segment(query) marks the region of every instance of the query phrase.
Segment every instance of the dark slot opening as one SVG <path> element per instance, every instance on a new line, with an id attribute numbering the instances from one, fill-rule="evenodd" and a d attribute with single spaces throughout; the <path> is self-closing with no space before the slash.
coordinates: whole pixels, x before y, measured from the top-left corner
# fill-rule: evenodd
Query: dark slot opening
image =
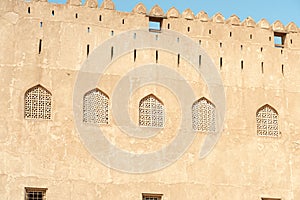
<path id="1" fill-rule="evenodd" d="M 87 56 L 89 56 L 90 45 L 88 43 L 87 46 Z"/>
<path id="2" fill-rule="evenodd" d="M 134 63 L 136 60 L 136 56 L 137 54 L 136 49 L 134 49 Z"/>
<path id="3" fill-rule="evenodd" d="M 42 49 L 42 39 L 40 39 L 39 42 L 39 55 L 41 53 Z"/>

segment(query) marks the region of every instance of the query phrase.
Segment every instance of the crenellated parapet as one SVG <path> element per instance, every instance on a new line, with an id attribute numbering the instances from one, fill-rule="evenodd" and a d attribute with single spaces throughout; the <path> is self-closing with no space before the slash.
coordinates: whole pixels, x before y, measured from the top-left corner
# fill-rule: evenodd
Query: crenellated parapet
<path id="1" fill-rule="evenodd" d="M 154 18 L 156 17 L 166 19 L 180 19 L 192 21 L 205 22 L 209 22 L 213 23 L 220 24 L 253 28 L 258 28 L 266 30 L 270 30 L 275 32 L 288 33 L 299 33 L 300 31 L 296 24 L 293 22 L 291 22 L 285 26 L 282 22 L 278 20 L 271 24 L 264 18 L 257 22 L 249 16 L 242 21 L 238 16 L 234 14 L 226 19 L 221 13 L 217 13 L 210 17 L 208 15 L 205 11 L 201 11 L 196 14 L 189 8 L 180 13 L 178 9 L 174 7 L 172 7 L 166 12 L 158 5 L 153 6 L 149 11 L 143 3 L 138 3 L 133 9 L 131 13 L 134 14 L 138 14 L 142 16 Z M 100 0 L 86 0 L 84 4 L 82 0 L 67 0 L 66 5 L 69 6 L 97 9 L 104 10 L 112 10 L 112 11 L 116 9 L 113 0 L 102 0 L 100 3 Z M 23 1 L 32 4 L 43 2 L 44 3 L 49 1 L 47 0 L 32 0 L 31 2 Z"/>

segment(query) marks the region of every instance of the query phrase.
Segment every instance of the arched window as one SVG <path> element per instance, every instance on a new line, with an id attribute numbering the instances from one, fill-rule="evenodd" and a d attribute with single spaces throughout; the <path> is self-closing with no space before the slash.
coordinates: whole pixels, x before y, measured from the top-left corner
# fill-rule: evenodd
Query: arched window
<path id="1" fill-rule="evenodd" d="M 51 96 L 52 96 L 50 92 L 40 85 L 37 85 L 27 90 L 25 94 L 24 116 L 25 119 L 51 119 Z"/>
<path id="2" fill-rule="evenodd" d="M 161 101 L 157 99 L 154 95 L 153 96 L 152 94 L 145 97 L 140 101 L 139 106 L 139 124 L 140 126 L 149 127 L 161 128 L 164 127 L 164 114 L 165 116 L 164 106 Z"/>
<path id="3" fill-rule="evenodd" d="M 108 100 L 109 100 L 108 96 L 98 89 L 93 89 L 85 94 L 84 96 L 83 103 L 83 123 L 100 124 L 108 124 Z"/>
<path id="4" fill-rule="evenodd" d="M 193 103 L 192 108 L 192 124 L 193 130 L 205 132 L 215 132 L 216 130 L 216 114 L 215 107 L 210 101 L 203 97 L 203 98 L 200 99 Z"/>
<path id="5" fill-rule="evenodd" d="M 259 109 L 258 110 L 256 114 L 257 128 L 257 135 L 261 136 L 265 136 L 278 137 L 279 133 L 278 126 L 278 114 L 276 110 L 270 106 L 266 104 Z"/>

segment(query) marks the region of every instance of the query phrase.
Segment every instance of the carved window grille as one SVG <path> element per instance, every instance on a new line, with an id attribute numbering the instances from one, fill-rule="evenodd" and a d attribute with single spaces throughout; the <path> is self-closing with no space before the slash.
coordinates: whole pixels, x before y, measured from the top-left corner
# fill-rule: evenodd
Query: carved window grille
<path id="1" fill-rule="evenodd" d="M 164 105 L 153 95 L 148 95 L 141 100 L 139 106 L 139 122 L 140 126 L 149 127 L 161 128 L 164 127 L 164 120 L 165 116 Z"/>
<path id="2" fill-rule="evenodd" d="M 24 112 L 25 119 L 51 119 L 51 98 L 52 96 L 50 92 L 40 85 L 38 85 L 26 91 L 25 95 L 25 99 Z"/>
<path id="3" fill-rule="evenodd" d="M 108 96 L 98 89 L 95 89 L 88 92 L 84 95 L 83 104 L 83 121 L 84 123 L 97 124 L 108 124 L 108 112 L 109 108 L 108 107 L 108 103 L 109 99 Z"/>
<path id="4" fill-rule="evenodd" d="M 210 101 L 205 98 L 202 98 L 193 103 L 192 108 L 192 124 L 193 130 L 198 131 L 207 132 L 212 133 L 216 131 L 216 111 L 215 107 Z"/>
<path id="5" fill-rule="evenodd" d="M 277 137 L 279 136 L 278 121 L 278 115 L 277 111 L 270 106 L 269 105 L 265 105 L 258 110 L 256 114 L 257 128 L 257 135 L 262 136 Z"/>
<path id="6" fill-rule="evenodd" d="M 26 187 L 25 190 L 25 200 L 46 200 L 46 192 L 47 188 L 32 188 Z"/>

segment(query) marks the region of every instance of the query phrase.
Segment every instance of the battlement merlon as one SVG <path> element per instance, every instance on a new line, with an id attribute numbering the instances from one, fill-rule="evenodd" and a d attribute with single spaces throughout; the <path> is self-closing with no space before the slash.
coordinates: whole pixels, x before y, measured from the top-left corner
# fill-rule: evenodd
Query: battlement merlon
<path id="1" fill-rule="evenodd" d="M 285 26 L 278 20 L 271 24 L 265 19 L 255 22 L 250 16 L 242 21 L 237 15 L 233 14 L 227 20 L 221 13 L 217 13 L 210 18 L 205 11 L 201 11 L 195 15 L 191 9 L 186 9 L 181 13 L 173 6 L 166 12 L 156 4 L 149 11 L 143 3 L 139 3 L 133 8 L 131 12 L 124 12 L 116 10 L 113 0 L 103 0 L 100 5 L 97 0 L 86 0 L 84 4 L 79 0 L 67 0 L 66 4 L 60 4 L 50 3 L 46 0 L 31 0 L 29 3 L 28 0 L 5 0 L 0 2 L 0 16 L 7 23 L 13 24 L 24 23 L 25 18 L 27 22 L 34 21 L 43 23 L 46 25 L 53 22 L 57 24 L 57 22 L 85 26 L 90 30 L 94 30 L 100 28 L 107 31 L 117 33 L 132 29 L 146 28 L 150 28 L 149 21 L 159 22 L 161 29 L 168 29 L 183 33 L 196 40 L 209 39 L 222 42 L 230 38 L 238 41 L 242 43 L 248 43 L 266 46 L 284 48 L 296 50 L 300 50 L 300 30 L 294 22 L 290 22 Z M 275 44 L 278 40 L 283 42 Z"/>
<path id="2" fill-rule="evenodd" d="M 132 12 L 135 13 L 151 16 L 158 16 L 168 18 L 183 18 L 189 20 L 198 20 L 204 22 L 210 21 L 216 23 L 223 23 L 230 24 L 235 26 L 258 27 L 264 29 L 271 29 L 276 32 L 278 31 L 282 32 L 291 33 L 289 32 L 295 33 L 300 32 L 299 28 L 297 26 L 294 22 L 290 22 L 289 24 L 285 26 L 278 20 L 271 25 L 266 19 L 261 19 L 257 24 L 251 17 L 247 17 L 242 23 L 239 17 L 234 14 L 227 19 L 220 13 L 215 14 L 212 18 L 209 18 L 206 12 L 200 11 L 196 16 L 191 9 L 187 9 L 181 13 L 174 7 L 170 8 L 165 14 L 163 11 L 157 4 L 148 12 L 144 4 L 140 3 L 133 8 Z M 87 0 L 83 5 L 82 0 L 67 0 L 67 4 L 58 4 L 61 6 L 70 6 L 87 7 L 97 9 L 115 10 L 115 5 L 112 0 L 104 0 L 98 8 L 98 0 Z M 40 3 L 48 3 L 47 0 L 33 0 L 30 2 L 23 0 L 15 0 L 17 1 L 21 1 L 25 2 L 29 4 Z M 4 0 L 11 2 L 13 0 Z M 52 3 L 48 4 L 56 5 Z"/>

